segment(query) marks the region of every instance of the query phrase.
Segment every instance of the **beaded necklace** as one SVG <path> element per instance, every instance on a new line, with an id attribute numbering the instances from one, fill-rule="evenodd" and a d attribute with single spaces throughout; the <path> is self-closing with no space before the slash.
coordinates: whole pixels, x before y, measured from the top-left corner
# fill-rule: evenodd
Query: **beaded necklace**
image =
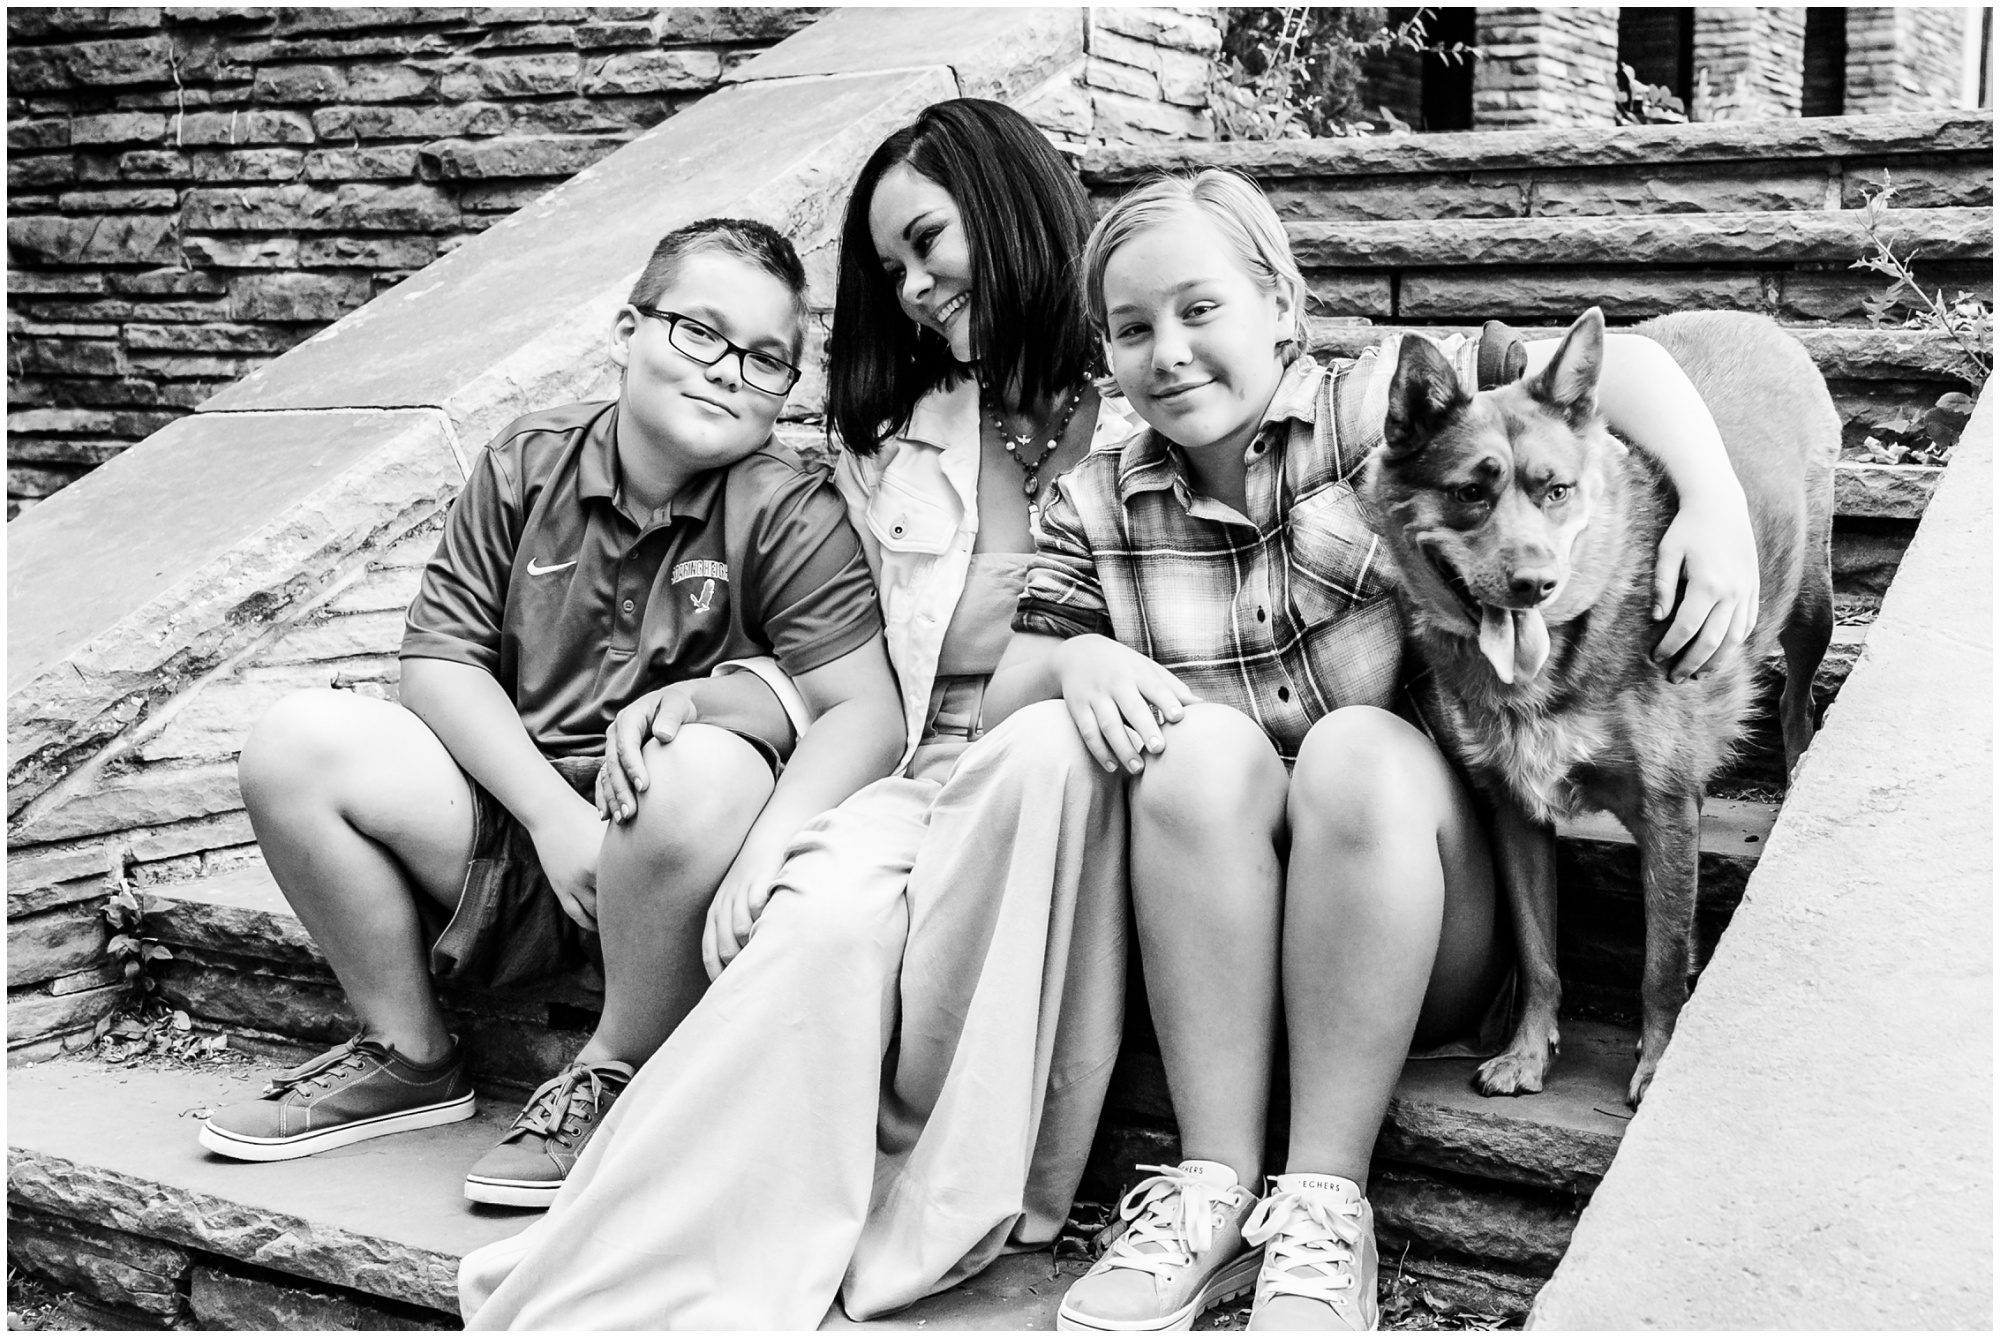
<path id="1" fill-rule="evenodd" d="M 1023 472 L 1023 492 L 1029 500 L 1031 519 L 1039 515 L 1038 497 L 1041 489 L 1039 470 L 1057 450 L 1080 403 L 1084 388 L 1080 385 L 1070 392 L 1065 403 L 1059 405 L 1039 430 L 1032 426 L 1028 431 L 1016 434 L 1007 428 L 997 404 L 989 410 L 989 416 L 1008 456 Z M 1045 443 L 1040 453 L 1031 461 L 1021 453 L 1038 437 L 1043 438 Z M 989 388 L 982 382 L 982 407 L 987 407 Z"/>

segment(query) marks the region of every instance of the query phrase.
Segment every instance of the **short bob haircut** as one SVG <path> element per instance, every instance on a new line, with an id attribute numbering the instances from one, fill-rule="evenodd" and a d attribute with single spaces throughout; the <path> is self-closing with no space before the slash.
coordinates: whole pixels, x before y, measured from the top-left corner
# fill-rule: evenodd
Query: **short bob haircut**
<path id="1" fill-rule="evenodd" d="M 1305 348 L 1306 284 L 1291 251 L 1281 222 L 1260 188 L 1244 176 L 1222 169 L 1207 169 L 1194 176 L 1162 176 L 1151 179 L 1118 200 L 1096 226 L 1088 240 L 1083 260 L 1085 298 L 1092 327 L 1102 334 L 1106 331 L 1105 271 L 1113 252 L 1139 234 L 1177 216 L 1193 214 L 1206 218 L 1223 237 L 1240 265 L 1264 291 L 1289 297 L 1294 315 L 1289 347 L 1282 356 L 1288 362 Z"/>
<path id="2" fill-rule="evenodd" d="M 628 305 L 653 307 L 678 276 L 681 265 L 691 255 L 708 252 L 730 255 L 767 273 L 785 285 L 792 295 L 797 324 L 790 351 L 795 362 L 801 353 L 809 311 L 805 270 L 791 242 L 773 227 L 757 220 L 737 218 L 709 218 L 690 222 L 662 237 L 628 296 Z"/>
<path id="3" fill-rule="evenodd" d="M 881 266 L 869 229 L 869 212 L 877 185 L 891 168 L 904 163 L 951 194 L 964 220 L 974 288 L 971 335 L 987 383 L 1011 404 L 1031 403 L 1072 387 L 1096 370 L 1098 351 L 1083 313 L 1076 266 L 1093 219 L 1087 196 L 1072 169 L 1031 123 L 1008 106 L 979 98 L 936 103 L 884 140 L 862 167 L 847 207 L 842 231 L 826 396 L 828 424 L 849 450 L 868 456 L 905 427 L 919 399 L 967 374 L 941 338 L 920 334 L 898 301 L 896 286 Z"/>

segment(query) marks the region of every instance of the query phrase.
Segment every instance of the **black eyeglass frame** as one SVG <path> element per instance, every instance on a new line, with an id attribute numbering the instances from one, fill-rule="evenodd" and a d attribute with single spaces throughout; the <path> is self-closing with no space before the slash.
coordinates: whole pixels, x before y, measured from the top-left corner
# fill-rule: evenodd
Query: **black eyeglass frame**
<path id="1" fill-rule="evenodd" d="M 707 323 L 681 313 L 634 303 L 634 309 L 642 315 L 663 321 L 668 326 L 668 340 L 678 352 L 703 366 L 714 366 L 733 353 L 739 356 L 739 370 L 745 384 L 762 393 L 776 397 L 787 396 L 803 376 L 802 368 L 768 353 L 743 347 L 731 341 Z M 713 357 L 708 358 L 683 346 L 677 336 L 683 322 L 699 327 L 722 342 L 724 348 Z M 781 390 L 772 390 L 751 380 L 747 360 L 752 357 L 775 364 L 789 371 L 789 380 Z"/>

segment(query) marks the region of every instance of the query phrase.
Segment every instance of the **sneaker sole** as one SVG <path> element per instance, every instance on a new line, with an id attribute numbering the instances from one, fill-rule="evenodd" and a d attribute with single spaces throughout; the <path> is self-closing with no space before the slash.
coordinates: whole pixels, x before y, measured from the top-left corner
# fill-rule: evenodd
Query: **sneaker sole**
<path id="1" fill-rule="evenodd" d="M 273 1162 L 300 1158 L 382 1136 L 434 1127 L 472 1118 L 476 1112 L 475 1096 L 469 1093 L 463 1097 L 429 1106 L 391 1113 L 311 1133 L 275 1138 L 260 1138 L 226 1131 L 207 1120 L 199 1131 L 198 1141 L 207 1150 L 233 1159 L 256 1162 Z"/>
<path id="2" fill-rule="evenodd" d="M 1240 1257 L 1217 1272 L 1189 1303 L 1166 1315 L 1148 1319 L 1119 1320 L 1089 1315 L 1072 1310 L 1066 1301 L 1059 1307 L 1056 1328 L 1061 1331 L 1126 1332 L 1186 1331 L 1207 1310 L 1254 1290 L 1264 1254 L 1261 1249 Z"/>
<path id="3" fill-rule="evenodd" d="M 464 1197 L 470 1201 L 499 1206 L 545 1208 L 553 1204 L 562 1187 L 562 1181 L 546 1182 L 495 1179 L 468 1175 L 464 1185 Z"/>

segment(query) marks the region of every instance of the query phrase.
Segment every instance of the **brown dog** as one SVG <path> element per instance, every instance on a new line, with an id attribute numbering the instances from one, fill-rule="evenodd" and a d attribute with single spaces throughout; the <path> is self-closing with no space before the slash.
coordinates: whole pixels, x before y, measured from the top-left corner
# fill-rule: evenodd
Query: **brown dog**
<path id="1" fill-rule="evenodd" d="M 1519 947 L 1523 1009 L 1509 1049 L 1480 1067 L 1477 1086 L 1488 1095 L 1539 1091 L 1559 1039 L 1552 823 L 1582 808 L 1607 808 L 1632 832 L 1640 851 L 1646 930 L 1642 1033 L 1628 1098 L 1635 1106 L 1647 1088 L 1688 993 L 1703 788 L 1740 738 L 1762 664 L 1782 645 L 1786 680 L 1780 710 L 1788 767 L 1812 735 L 1811 680 L 1832 634 L 1830 516 L 1840 422 L 1819 372 L 1801 346 L 1764 317 L 1720 312 L 1674 315 L 1637 327 L 1669 350 L 1701 393 L 1718 426 L 1748 500 L 1761 566 L 1760 615 L 1746 646 L 1716 656 L 1698 678 L 1674 685 L 1650 656 L 1664 628 L 1650 617 L 1655 556 L 1676 501 L 1659 467 L 1611 437 L 1594 411 L 1605 324 L 1594 307 L 1571 327 L 1550 365 L 1537 377 L 1469 396 L 1440 352 L 1423 339 L 1404 340 L 1390 394 L 1384 445 L 1371 460 L 1360 490 L 1384 539 L 1412 635 L 1430 669 L 1427 704 L 1447 749 L 1494 804 L 1497 871 L 1510 899 Z"/>

